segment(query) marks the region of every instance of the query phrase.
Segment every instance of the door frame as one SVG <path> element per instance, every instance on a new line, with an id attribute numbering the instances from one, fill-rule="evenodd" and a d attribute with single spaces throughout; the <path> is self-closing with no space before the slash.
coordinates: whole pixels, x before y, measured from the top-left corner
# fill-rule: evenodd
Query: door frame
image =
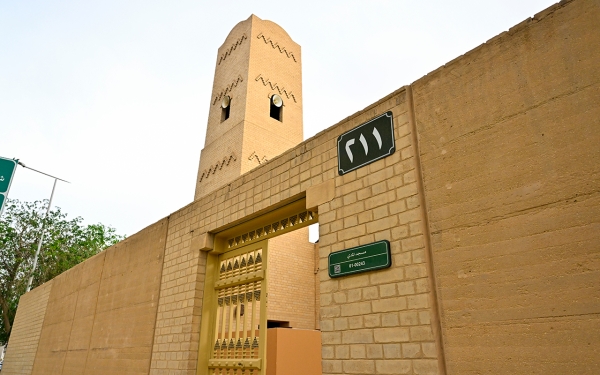
<path id="1" fill-rule="evenodd" d="M 217 294 L 214 288 L 219 276 L 219 255 L 255 244 L 265 242 L 263 250 L 267 255 L 263 258 L 264 281 L 262 285 L 264 304 L 261 300 L 261 329 L 265 328 L 264 335 L 260 335 L 259 352 L 261 359 L 261 370 L 255 375 L 266 374 L 266 326 L 268 295 L 267 287 L 268 239 L 305 227 L 318 222 L 318 215 L 316 210 L 306 210 L 306 198 L 302 198 L 254 218 L 250 218 L 236 225 L 217 231 L 213 250 L 207 253 L 204 289 L 198 353 L 197 375 L 207 375 L 209 371 L 209 362 L 213 348 L 214 326 L 217 298 Z"/>

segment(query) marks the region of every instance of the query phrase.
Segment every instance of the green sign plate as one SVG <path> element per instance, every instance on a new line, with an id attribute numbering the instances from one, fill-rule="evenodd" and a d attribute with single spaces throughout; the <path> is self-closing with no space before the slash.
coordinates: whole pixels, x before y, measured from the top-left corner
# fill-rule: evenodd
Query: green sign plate
<path id="1" fill-rule="evenodd" d="M 0 193 L 7 193 L 9 189 L 11 181 L 15 171 L 17 164 L 15 160 L 3 158 L 0 157 Z"/>
<path id="2" fill-rule="evenodd" d="M 389 111 L 377 117 L 360 125 L 353 129 L 339 136 L 337 141 L 338 163 L 338 173 L 341 175 L 362 167 L 381 159 L 391 155 L 395 152 L 395 146 L 393 116 L 393 112 Z"/>
<path id="3" fill-rule="evenodd" d="M 0 215 L 2 214 L 7 195 L 17 166 L 17 161 L 12 159 L 8 159 L 0 157 Z"/>
<path id="4" fill-rule="evenodd" d="M 328 268 L 329 276 L 333 278 L 363 272 L 376 270 L 391 267 L 391 261 L 390 244 L 388 240 L 384 240 L 332 253 L 328 256 Z"/>

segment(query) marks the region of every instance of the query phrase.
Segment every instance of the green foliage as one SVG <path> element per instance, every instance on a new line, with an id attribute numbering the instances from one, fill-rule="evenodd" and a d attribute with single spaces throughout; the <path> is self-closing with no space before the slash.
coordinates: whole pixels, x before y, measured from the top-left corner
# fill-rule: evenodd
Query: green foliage
<path id="1" fill-rule="evenodd" d="M 54 207 L 44 219 L 48 201 L 24 202 L 9 199 L 6 204 L 4 213 L 0 221 L 0 308 L 2 315 L 0 319 L 0 345 L 7 343 L 11 330 L 20 296 L 25 293 L 28 280 L 31 275 L 35 255 L 43 224 L 44 238 L 33 280 L 32 289 L 44 283 L 81 262 L 125 238 L 116 234 L 115 229 L 102 224 L 82 225 L 83 219 L 79 217 L 69 220 L 59 207 Z"/>

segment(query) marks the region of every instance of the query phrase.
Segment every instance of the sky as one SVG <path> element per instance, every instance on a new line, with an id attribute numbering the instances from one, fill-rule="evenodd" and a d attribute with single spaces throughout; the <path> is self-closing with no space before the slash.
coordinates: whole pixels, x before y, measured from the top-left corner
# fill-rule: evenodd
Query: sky
<path id="1" fill-rule="evenodd" d="M 53 203 L 73 218 L 80 215 L 87 224 L 100 223 L 114 227 L 119 234 L 131 235 L 193 201 L 200 152 L 204 143 L 217 50 L 233 27 L 253 14 L 279 24 L 302 48 L 305 139 L 333 125 L 401 87 L 414 81 L 556 2 L 543 0 L 369 1 L 225 1 L 40 1 L 2 0 L 0 4 L 0 157 L 20 159 L 25 165 L 71 182 L 58 182 Z M 18 167 L 8 198 L 31 201 L 49 198 L 54 180 L 49 177 Z"/>

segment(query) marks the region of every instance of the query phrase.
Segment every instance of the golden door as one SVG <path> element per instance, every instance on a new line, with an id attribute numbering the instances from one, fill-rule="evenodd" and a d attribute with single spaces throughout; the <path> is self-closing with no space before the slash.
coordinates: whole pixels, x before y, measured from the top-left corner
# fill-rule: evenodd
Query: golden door
<path id="1" fill-rule="evenodd" d="M 267 320 L 266 315 L 266 292 L 267 288 L 266 271 L 267 241 L 262 241 L 219 255 L 217 275 L 214 279 L 213 311 L 211 315 L 212 325 L 212 352 L 208 361 L 208 373 L 212 375 L 263 375 L 265 371 L 266 337 Z"/>

